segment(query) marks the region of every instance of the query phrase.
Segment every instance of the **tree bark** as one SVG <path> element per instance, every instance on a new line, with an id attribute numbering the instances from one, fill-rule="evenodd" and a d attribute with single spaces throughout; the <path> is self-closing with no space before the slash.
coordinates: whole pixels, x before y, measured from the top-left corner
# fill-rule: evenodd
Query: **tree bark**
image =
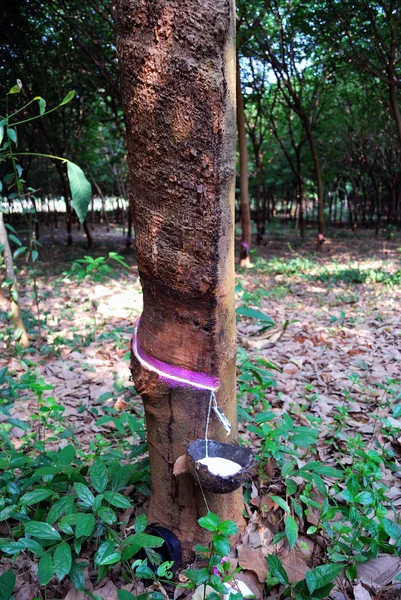
<path id="1" fill-rule="evenodd" d="M 29 340 L 22 317 L 21 309 L 19 303 L 18 283 L 15 275 L 13 258 L 3 217 L 3 214 L 0 210 L 0 243 L 3 247 L 3 252 L 7 279 L 12 281 L 10 292 L 11 311 L 13 320 L 14 330 L 19 333 L 18 341 L 23 348 L 28 348 L 30 344 Z"/>
<path id="2" fill-rule="evenodd" d="M 217 402 L 234 427 L 228 440 L 236 440 L 234 271 L 235 113 L 235 4 L 229 0 L 117 0 L 119 26 L 118 50 L 121 68 L 122 93 L 126 120 L 130 189 L 139 273 L 143 290 L 144 305 L 136 340 L 142 355 L 161 366 L 160 370 L 171 375 L 185 368 L 194 378 L 208 381 L 218 379 Z M 186 472 L 174 477 L 173 468 L 177 458 L 185 454 L 189 442 L 204 437 L 210 393 L 195 386 L 177 387 L 147 367 L 133 353 L 132 370 L 136 387 L 144 401 L 152 481 L 149 519 L 174 531 L 183 545 L 184 559 L 191 554 L 194 543 L 205 536 L 196 522 L 207 511 L 202 492 L 193 476 Z M 243 503 L 241 491 L 226 495 L 216 495 L 204 490 L 211 511 L 241 523 Z M 213 416 L 210 423 L 210 438 L 227 441 L 227 435 Z"/>
<path id="3" fill-rule="evenodd" d="M 247 267 L 251 264 L 250 258 L 251 238 L 251 221 L 249 195 L 248 158 L 243 97 L 241 88 L 239 58 L 237 54 L 236 83 L 237 105 L 237 123 L 240 167 L 240 213 L 242 232 L 240 259 L 240 266 Z"/>

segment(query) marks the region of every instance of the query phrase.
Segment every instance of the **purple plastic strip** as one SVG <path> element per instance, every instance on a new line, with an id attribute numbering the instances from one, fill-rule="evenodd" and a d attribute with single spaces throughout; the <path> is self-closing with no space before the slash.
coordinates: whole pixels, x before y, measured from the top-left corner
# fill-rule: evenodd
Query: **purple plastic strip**
<path id="1" fill-rule="evenodd" d="M 181 367 L 176 367 L 145 354 L 141 348 L 137 334 L 140 318 L 138 318 L 134 330 L 134 334 L 132 340 L 132 350 L 138 360 L 142 365 L 158 374 L 162 379 L 179 387 L 189 386 L 214 391 L 218 389 L 220 383 L 218 378 L 209 375 L 188 370 Z"/>

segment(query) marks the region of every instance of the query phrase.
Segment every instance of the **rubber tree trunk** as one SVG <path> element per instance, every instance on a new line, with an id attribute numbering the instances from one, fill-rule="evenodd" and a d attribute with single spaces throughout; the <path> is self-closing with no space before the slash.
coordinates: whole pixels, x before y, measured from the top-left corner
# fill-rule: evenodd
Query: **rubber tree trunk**
<path id="1" fill-rule="evenodd" d="M 11 292 L 10 296 L 12 318 L 15 332 L 18 334 L 18 341 L 23 348 L 28 348 L 30 344 L 22 317 L 21 309 L 19 303 L 18 283 L 15 275 L 13 258 L 3 217 L 3 214 L 0 210 L 0 243 L 3 247 L 3 252 L 6 274 L 7 279 L 12 281 L 10 292 Z"/>
<path id="2" fill-rule="evenodd" d="M 240 74 L 239 58 L 237 54 L 236 83 L 237 105 L 237 123 L 240 167 L 240 209 L 242 233 L 240 260 L 240 266 L 247 267 L 250 265 L 251 232 L 251 221 L 249 195 L 248 158 L 245 122 L 244 104 L 241 86 Z"/>
<path id="3" fill-rule="evenodd" d="M 233 426 L 229 438 L 215 417 L 211 417 L 209 437 L 224 441 L 236 439 L 234 269 L 235 112 L 235 21 L 234 2 L 223 0 L 117 0 L 119 26 L 118 48 L 127 133 L 129 178 L 139 273 L 143 290 L 144 307 L 136 338 L 142 356 L 171 377 L 185 369 L 189 377 L 203 381 L 218 378 L 217 402 Z M 184 559 L 191 554 L 194 543 L 204 539 L 205 532 L 200 530 L 196 520 L 208 511 L 201 490 L 191 473 L 173 474 L 174 463 L 185 454 L 189 443 L 204 436 L 210 393 L 195 386 L 177 386 L 148 367 L 133 354 L 132 369 L 135 385 L 144 402 L 152 482 L 149 519 L 175 532 L 183 544 Z M 210 510 L 241 523 L 243 506 L 242 493 L 217 495 L 204 491 Z"/>

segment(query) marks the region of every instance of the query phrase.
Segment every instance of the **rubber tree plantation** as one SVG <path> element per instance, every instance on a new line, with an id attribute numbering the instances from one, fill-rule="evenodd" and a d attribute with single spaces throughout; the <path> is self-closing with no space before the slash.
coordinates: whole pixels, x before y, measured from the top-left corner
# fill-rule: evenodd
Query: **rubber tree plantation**
<path id="1" fill-rule="evenodd" d="M 235 21 L 234 2 L 227 0 L 165 2 L 161 0 L 118 0 L 117 7 L 119 28 L 118 47 L 127 134 L 129 176 L 139 272 L 143 291 L 144 307 L 133 342 L 132 369 L 135 385 L 144 401 L 152 480 L 149 520 L 173 531 L 182 543 L 185 558 L 204 535 L 196 520 L 207 513 L 207 506 L 221 517 L 241 523 L 243 503 L 241 490 L 227 494 L 215 494 L 201 488 L 194 474 L 185 470 L 187 448 L 190 442 L 204 438 L 212 396 L 215 391 L 217 410 L 211 410 L 209 429 L 210 439 L 233 442 L 236 438 L 234 270 L 234 194 L 236 111 L 235 90 Z M 223 425 L 224 416 L 232 426 L 229 436 Z"/>

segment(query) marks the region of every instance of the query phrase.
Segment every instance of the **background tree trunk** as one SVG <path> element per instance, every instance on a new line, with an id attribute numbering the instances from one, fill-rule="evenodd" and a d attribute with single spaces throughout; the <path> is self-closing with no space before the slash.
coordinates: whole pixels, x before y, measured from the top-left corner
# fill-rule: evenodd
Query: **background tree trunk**
<path id="1" fill-rule="evenodd" d="M 235 106 L 235 15 L 233 2 L 226 0 L 170 0 L 118 0 L 119 35 L 118 46 L 127 132 L 129 174 L 139 272 L 143 289 L 144 308 L 136 338 L 144 356 L 164 363 L 162 370 L 172 373 L 182 367 L 200 378 L 218 378 L 217 402 L 232 424 L 231 441 L 236 437 L 234 267 Z M 204 536 L 196 520 L 207 512 L 201 491 L 192 475 L 184 473 L 176 477 L 173 473 L 175 460 L 185 454 L 190 441 L 204 437 L 210 393 L 195 387 L 175 387 L 144 366 L 133 355 L 132 368 L 136 387 L 144 400 L 152 480 L 152 492 L 148 518 L 174 531 L 183 544 L 184 557 L 189 557 L 194 543 Z M 215 495 L 205 491 L 210 509 L 225 518 L 231 518 L 241 524 L 243 503 L 241 491 L 227 495 Z M 212 416 L 209 437 L 227 441 L 227 437 L 219 422 Z"/>
<path id="2" fill-rule="evenodd" d="M 237 54 L 236 83 L 237 105 L 237 123 L 240 166 L 240 213 L 242 233 L 240 260 L 240 266 L 250 266 L 251 230 L 251 221 L 249 195 L 248 166 L 248 157 L 245 124 L 244 104 L 241 87 L 239 59 Z"/>
<path id="3" fill-rule="evenodd" d="M 7 232 L 4 222 L 3 214 L 0 210 L 0 243 L 3 247 L 3 251 L 6 273 L 6 278 L 13 282 L 10 288 L 10 297 L 12 318 L 15 331 L 19 333 L 18 342 L 24 348 L 28 348 L 30 344 L 22 317 L 21 309 L 19 303 L 19 297 L 17 280 L 15 275 L 13 257 L 9 243 Z"/>

